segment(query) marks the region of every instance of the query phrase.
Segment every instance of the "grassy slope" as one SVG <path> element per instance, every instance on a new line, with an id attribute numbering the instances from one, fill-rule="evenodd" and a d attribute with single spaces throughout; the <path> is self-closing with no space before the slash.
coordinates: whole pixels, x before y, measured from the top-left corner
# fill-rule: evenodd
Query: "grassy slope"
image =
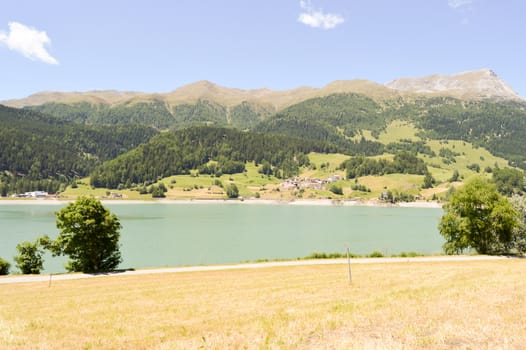
<path id="1" fill-rule="evenodd" d="M 353 265 L 353 284 L 349 285 L 346 265 L 291 267 L 105 278 L 55 282 L 49 287 L 47 282 L 0 286 L 0 344 L 10 349 L 40 348 L 113 349 L 120 348 L 147 349 L 237 349 L 279 348 L 284 349 L 325 349 L 478 348 L 522 348 L 526 342 L 526 281 L 523 277 L 524 261 L 516 260 L 454 263 L 450 262 Z"/>
<path id="2" fill-rule="evenodd" d="M 337 183 L 343 187 L 344 196 L 336 195 L 326 190 L 317 190 L 307 189 L 303 192 L 277 190 L 281 181 L 273 177 L 267 177 L 257 173 L 257 168 L 252 162 L 246 165 L 247 170 L 246 174 L 224 175 L 219 179 L 225 186 L 233 182 L 239 187 L 241 197 L 253 197 L 258 193 L 262 199 L 282 199 L 287 200 L 301 198 L 305 199 L 326 198 L 342 199 L 347 198 L 376 199 L 385 189 L 401 192 L 405 192 L 429 199 L 435 194 L 442 198 L 451 186 L 456 187 L 461 183 L 448 183 L 455 169 L 459 171 L 461 178 L 465 180 L 477 174 L 474 170 L 469 170 L 467 166 L 475 163 L 479 165 L 483 174 L 486 167 L 494 167 L 496 163 L 500 168 L 507 167 L 507 161 L 492 155 L 486 150 L 482 148 L 474 148 L 470 143 L 452 140 L 445 142 L 434 140 L 426 140 L 426 144 L 436 153 L 437 157 L 430 157 L 426 155 L 419 155 L 427 164 L 432 175 L 439 183 L 432 189 L 422 190 L 423 176 L 414 175 L 392 174 L 381 176 L 369 176 L 358 178 L 358 183 L 367 186 L 372 192 L 351 191 L 351 187 L 355 181 L 341 181 Z M 225 199 L 226 195 L 224 189 L 212 185 L 215 179 L 207 175 L 196 176 L 182 175 L 169 177 L 162 180 L 170 189 L 167 194 L 167 198 L 178 199 Z M 309 157 L 312 163 L 316 165 L 316 169 L 303 169 L 299 177 L 304 177 L 325 179 L 336 174 L 343 176 L 346 174 L 337 168 L 348 156 L 340 154 L 321 154 L 311 153 Z M 406 139 L 417 141 L 423 140 L 417 134 L 417 129 L 405 122 L 395 121 L 387 127 L 385 131 L 381 133 L 378 140 L 385 144 Z M 103 189 L 92 190 L 80 183 L 78 190 L 69 188 L 62 194 L 67 197 L 73 197 L 79 195 L 105 196 L 107 191 Z M 438 155 L 441 148 L 445 148 L 457 153 L 454 163 L 446 164 Z M 151 199 L 150 195 L 140 195 L 135 191 L 115 191 L 121 193 L 128 199 Z M 363 135 L 367 138 L 372 138 L 369 131 L 364 130 Z M 392 154 L 375 157 L 392 158 Z M 89 179 L 84 179 L 83 183 L 89 183 Z M 329 165 L 322 168 L 322 163 Z"/>
<path id="3" fill-rule="evenodd" d="M 448 181 L 451 177 L 454 171 L 458 170 L 463 180 L 469 179 L 469 178 L 478 174 L 475 171 L 468 169 L 467 166 L 475 163 L 479 165 L 481 170 L 480 174 L 484 174 L 484 169 L 488 166 L 492 168 L 496 165 L 502 168 L 507 167 L 508 163 L 505 159 L 493 156 L 486 149 L 480 148 L 474 148 L 471 143 L 455 140 L 444 141 L 432 140 L 425 140 L 425 143 L 438 155 L 435 157 L 430 157 L 426 155 L 419 155 L 424 160 L 428 166 L 429 170 L 438 183 L 435 189 L 418 191 L 425 197 L 431 197 L 433 193 L 443 193 L 447 191 L 450 186 L 456 186 L 459 184 L 450 184 Z M 417 136 L 418 129 L 405 122 L 395 121 L 387 127 L 385 131 L 380 134 L 379 141 L 385 144 L 398 141 L 402 139 L 409 139 L 413 141 L 421 141 L 422 139 Z M 439 152 L 441 148 L 446 148 L 461 155 L 455 157 L 456 162 L 449 164 L 444 163 L 442 158 L 438 156 Z M 412 180 L 418 186 L 422 185 L 423 176 L 418 181 Z M 402 176 L 407 179 L 411 182 L 410 177 Z"/>

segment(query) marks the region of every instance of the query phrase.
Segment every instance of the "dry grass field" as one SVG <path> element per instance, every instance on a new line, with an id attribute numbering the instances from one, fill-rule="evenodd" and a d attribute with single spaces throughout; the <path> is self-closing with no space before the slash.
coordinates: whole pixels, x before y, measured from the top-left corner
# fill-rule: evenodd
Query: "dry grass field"
<path id="1" fill-rule="evenodd" d="M 349 284 L 346 265 L 304 266 L 133 276 L 118 276 L 47 283 L 21 283 L 0 285 L 0 348 L 13 349 L 348 349 L 526 349 L 526 260 L 511 259 L 500 261 L 366 264 L 353 266 L 353 283 Z"/>

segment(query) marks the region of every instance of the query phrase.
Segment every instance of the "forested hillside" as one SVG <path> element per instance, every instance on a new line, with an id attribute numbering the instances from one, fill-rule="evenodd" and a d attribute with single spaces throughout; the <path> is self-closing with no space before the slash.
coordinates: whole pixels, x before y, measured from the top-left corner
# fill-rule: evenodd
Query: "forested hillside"
<path id="1" fill-rule="evenodd" d="M 321 140 L 333 143 L 351 150 L 352 154 L 372 155 L 382 153 L 385 149 L 382 144 L 372 141 L 363 144 L 358 149 L 351 138 L 362 130 L 369 130 L 375 138 L 393 120 L 409 121 L 421 130 L 420 135 L 426 138 L 442 140 L 463 140 L 485 148 L 494 154 L 509 160 L 511 165 L 526 169 L 526 129 L 526 103 L 513 101 L 469 100 L 465 101 L 447 97 L 422 98 L 376 102 L 364 96 L 353 94 L 337 94 L 326 97 L 311 99 L 283 110 L 256 126 L 255 131 L 282 134 L 313 140 Z"/>
<path id="2" fill-rule="evenodd" d="M 280 134 L 312 140 L 320 140 L 332 143 L 344 148 L 351 154 L 373 155 L 382 154 L 384 150 L 383 145 L 378 142 L 373 142 L 362 139 L 358 142 L 351 139 L 362 129 L 373 130 L 380 130 L 384 128 L 387 122 L 385 115 L 381 113 L 381 107 L 371 99 L 361 95 L 353 94 L 337 94 L 326 97 L 311 99 L 283 110 L 255 127 L 255 130 L 259 132 Z"/>
<path id="3" fill-rule="evenodd" d="M 207 174 L 212 166 L 222 173 L 236 173 L 244 171 L 245 162 L 268 163 L 274 175 L 286 177 L 297 175 L 300 167 L 308 164 L 308 158 L 306 154 L 310 152 L 320 152 L 324 153 L 337 152 L 338 148 L 326 143 L 302 140 L 284 136 L 267 135 L 251 132 L 245 132 L 227 128 L 205 127 L 193 127 L 185 129 L 161 133 L 149 142 L 97 168 L 91 175 L 91 184 L 96 187 L 117 188 L 127 188 L 154 182 L 163 177 L 181 174 L 188 174 L 190 170 L 202 168 Z M 213 165 L 208 163 L 214 161 Z"/>
<path id="4" fill-rule="evenodd" d="M 364 130 L 369 130 L 374 138 L 393 120 L 409 121 L 421 130 L 421 136 L 433 139 L 459 139 L 484 147 L 494 154 L 508 159 L 511 165 L 526 168 L 526 145 L 523 141 L 526 137 L 526 103 L 519 100 L 503 100 L 481 99 L 462 100 L 450 97 L 434 97 L 393 95 L 374 99 L 358 93 L 338 93 L 322 97 L 308 99 L 277 112 L 270 104 L 243 101 L 235 104 L 200 98 L 192 102 L 171 104 L 161 98 L 131 99 L 115 104 L 87 102 L 57 103 L 50 102 L 26 108 L 43 112 L 65 121 L 74 121 L 92 125 L 126 125 L 131 123 L 151 126 L 159 130 L 180 129 L 196 125 L 228 126 L 244 130 L 286 135 L 316 141 L 330 142 L 345 149 L 352 154 L 369 156 L 384 153 L 385 147 L 374 139 L 360 140 L 359 134 Z"/>
<path id="5" fill-rule="evenodd" d="M 231 126 L 241 129 L 250 129 L 274 112 L 270 107 L 264 105 L 244 102 L 232 107 L 207 100 L 198 100 L 195 104 L 183 103 L 175 106 L 171 106 L 161 100 L 151 99 L 145 102 L 128 101 L 118 105 L 98 104 L 85 102 L 69 103 L 47 103 L 35 106 L 25 107 L 27 109 L 51 115 L 61 120 L 72 121 L 94 125 L 114 125 L 141 124 L 161 130 L 199 125 Z"/>
<path id="6" fill-rule="evenodd" d="M 453 139 L 469 141 L 475 145 L 488 149 L 491 153 L 509 160 L 511 165 L 526 169 L 526 118 L 526 102 L 505 101 L 497 102 L 488 100 L 482 101 L 463 101 L 450 98 L 435 98 L 415 101 L 415 110 L 419 112 L 412 116 L 416 126 L 423 130 L 422 134 L 433 139 Z"/>
<path id="7" fill-rule="evenodd" d="M 0 105 L 0 175 L 2 194 L 35 190 L 44 190 L 55 189 L 48 192 L 55 192 L 59 183 L 66 183 L 75 177 L 82 177 L 88 175 L 94 167 L 102 163 L 136 147 L 149 139 L 158 132 L 151 128 L 132 124 L 115 127 L 86 126 L 64 121 L 53 117 L 29 111 L 5 107 Z"/>

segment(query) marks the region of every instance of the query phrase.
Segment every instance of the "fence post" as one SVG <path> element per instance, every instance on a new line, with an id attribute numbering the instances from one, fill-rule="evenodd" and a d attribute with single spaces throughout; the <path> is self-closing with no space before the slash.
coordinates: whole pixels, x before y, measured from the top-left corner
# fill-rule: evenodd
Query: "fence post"
<path id="1" fill-rule="evenodd" d="M 350 253 L 349 246 L 347 246 L 347 253 L 348 267 L 349 283 L 350 284 L 352 284 L 352 277 L 351 270 L 350 257 Z"/>

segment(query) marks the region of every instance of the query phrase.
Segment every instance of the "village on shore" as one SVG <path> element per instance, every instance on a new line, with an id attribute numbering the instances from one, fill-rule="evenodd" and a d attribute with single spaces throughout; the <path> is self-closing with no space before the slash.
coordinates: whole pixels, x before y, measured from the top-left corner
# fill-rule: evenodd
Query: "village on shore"
<path id="1" fill-rule="evenodd" d="M 393 203 L 385 200 L 385 193 L 382 193 L 379 198 L 372 199 L 350 198 L 311 198 L 307 199 L 301 198 L 284 198 L 270 199 L 250 197 L 239 197 L 235 199 L 215 198 L 161 198 L 148 200 L 140 199 L 130 199 L 125 195 L 116 191 L 109 191 L 103 196 L 97 196 L 103 203 L 110 204 L 145 204 L 149 203 L 178 204 L 205 204 L 236 203 L 251 204 L 274 205 L 299 205 L 338 206 L 379 206 L 386 207 L 390 206 L 407 207 L 434 208 L 441 208 L 442 204 L 437 201 L 433 201 L 417 199 L 411 202 L 399 202 Z M 0 200 L 0 204 L 60 204 L 74 200 L 73 198 L 62 196 L 59 194 L 49 194 L 44 191 L 32 191 L 13 195 L 8 198 Z M 295 191 L 303 189 L 324 190 L 329 185 L 338 181 L 342 180 L 342 176 L 336 174 L 324 179 L 303 177 L 303 178 L 298 177 L 286 179 L 279 184 L 278 188 L 282 191 Z"/>

